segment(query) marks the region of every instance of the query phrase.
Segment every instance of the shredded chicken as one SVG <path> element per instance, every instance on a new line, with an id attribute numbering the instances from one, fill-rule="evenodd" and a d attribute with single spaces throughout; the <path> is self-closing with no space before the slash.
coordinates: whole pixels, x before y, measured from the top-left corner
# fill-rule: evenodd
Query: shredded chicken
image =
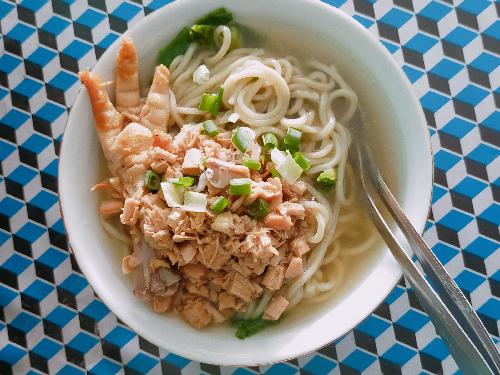
<path id="1" fill-rule="evenodd" d="M 117 63 L 118 101 L 116 108 L 100 85 L 99 79 L 86 70 L 80 76 L 88 91 L 96 121 L 96 128 L 111 174 L 110 178 L 95 185 L 92 190 L 103 195 L 99 211 L 104 218 L 118 216 L 131 235 L 131 252 L 122 259 L 123 274 L 132 274 L 135 280 L 134 293 L 139 298 L 150 301 L 156 313 L 174 312 L 195 328 L 199 329 L 231 318 L 235 313 L 247 311 L 250 303 L 257 303 L 265 290 L 275 293 L 263 314 L 264 319 L 277 320 L 285 311 L 289 303 L 282 295 L 290 284 L 303 274 L 310 247 L 306 239 L 314 230 L 315 220 L 302 204 L 306 191 L 306 184 L 300 180 L 291 184 L 279 177 L 271 177 L 272 163 L 267 163 L 262 170 L 251 170 L 242 163 L 245 156 L 259 159 L 261 149 L 257 144 L 245 155 L 232 144 L 232 131 L 223 131 L 212 138 L 202 131 L 202 125 L 189 123 L 177 129 L 171 120 L 169 70 L 163 66 L 157 66 L 150 92 L 146 99 L 140 97 L 136 53 L 132 42 L 127 38 L 122 45 Z M 207 201 L 205 209 L 191 210 L 186 203 L 167 203 L 168 192 L 162 185 L 182 176 L 196 176 L 192 186 L 176 187 L 184 192 L 199 194 Z M 230 195 L 228 189 L 231 179 L 250 179 L 251 193 L 246 195 Z M 250 210 L 255 201 L 262 202 L 269 210 L 264 217 L 255 218 Z M 227 205 L 220 213 L 210 207 L 220 197 L 227 199 Z M 148 170 L 158 174 L 156 187 L 144 181 Z"/>

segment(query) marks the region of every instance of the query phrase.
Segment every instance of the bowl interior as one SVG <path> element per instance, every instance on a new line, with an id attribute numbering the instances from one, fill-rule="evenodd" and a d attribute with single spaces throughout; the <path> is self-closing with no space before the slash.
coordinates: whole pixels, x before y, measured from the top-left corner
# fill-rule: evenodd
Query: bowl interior
<path id="1" fill-rule="evenodd" d="M 125 323 L 156 345 L 191 359 L 222 365 L 255 365 L 291 358 L 318 348 L 346 333 L 370 313 L 390 291 L 401 275 L 400 268 L 381 244 L 349 270 L 347 280 L 341 291 L 331 300 L 317 306 L 299 308 L 279 324 L 243 341 L 237 340 L 229 326 L 217 326 L 198 332 L 173 315 L 158 315 L 133 296 L 130 280 L 122 275 L 120 260 L 126 249 L 106 235 L 100 224 L 98 214 L 98 196 L 89 189 L 106 174 L 86 92 L 82 90 L 72 109 L 63 142 L 59 170 L 59 188 L 62 211 L 71 246 L 82 270 L 100 297 Z M 143 21 L 127 33 L 134 39 L 139 55 L 143 84 L 149 82 L 157 51 L 184 26 L 216 7 L 223 5 L 233 12 L 238 22 L 257 32 L 258 38 L 249 38 L 248 42 L 253 43 L 280 54 L 292 54 L 304 62 L 312 57 L 338 67 L 342 75 L 359 96 L 361 108 L 372 138 L 377 158 L 413 225 L 421 232 L 427 216 L 432 184 L 432 162 L 427 131 L 419 105 L 411 93 L 408 82 L 387 52 L 372 36 L 352 19 L 333 8 L 312 0 L 297 0 L 292 3 L 282 0 L 267 1 L 221 0 L 185 0 L 168 5 Z M 100 59 L 94 70 L 105 80 L 113 80 L 115 59 L 118 47 L 115 43 Z"/>

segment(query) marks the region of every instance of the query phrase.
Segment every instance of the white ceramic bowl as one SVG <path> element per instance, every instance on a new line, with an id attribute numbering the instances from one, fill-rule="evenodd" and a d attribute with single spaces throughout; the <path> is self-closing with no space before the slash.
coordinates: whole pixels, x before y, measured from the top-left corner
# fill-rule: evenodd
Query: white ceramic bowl
<path id="1" fill-rule="evenodd" d="M 64 137 L 59 168 L 59 187 L 61 207 L 71 247 L 83 272 L 99 296 L 115 314 L 139 334 L 160 347 L 194 360 L 221 365 L 256 365 L 289 359 L 319 348 L 340 337 L 357 325 L 382 302 L 401 276 L 401 271 L 389 252 L 381 245 L 373 250 L 374 255 L 358 263 L 348 275 L 347 283 L 335 298 L 320 305 L 294 311 L 279 324 L 243 341 L 236 339 L 230 327 L 222 326 L 196 331 L 173 315 L 159 315 L 134 297 L 130 281 L 121 274 L 120 261 L 124 249 L 106 235 L 100 224 L 98 216 L 98 198 L 89 188 L 103 176 L 103 164 L 87 94 L 82 89 L 72 108 Z M 377 144 L 380 161 L 393 176 L 393 186 L 406 213 L 419 232 L 423 230 L 429 207 L 432 183 L 432 161 L 429 138 L 421 109 L 406 78 L 390 55 L 373 36 L 354 20 L 334 8 L 314 0 L 203 0 L 180 0 L 166 6 L 145 19 L 126 33 L 134 39 L 138 50 L 144 83 L 151 77 L 157 51 L 184 26 L 217 7 L 224 6 L 233 12 L 236 20 L 256 30 L 267 44 L 270 40 L 277 49 L 295 53 L 299 59 L 307 59 L 311 53 L 323 61 L 336 64 L 344 78 L 352 85 L 360 99 L 360 104 Z M 118 43 L 114 43 L 100 59 L 93 70 L 105 80 L 112 80 Z"/>

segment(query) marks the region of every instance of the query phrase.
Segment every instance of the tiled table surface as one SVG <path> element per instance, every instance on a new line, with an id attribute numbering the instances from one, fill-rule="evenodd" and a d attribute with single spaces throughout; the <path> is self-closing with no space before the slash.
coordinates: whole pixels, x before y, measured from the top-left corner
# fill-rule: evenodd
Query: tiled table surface
<path id="1" fill-rule="evenodd" d="M 93 65 L 106 48 L 127 28 L 170 1 L 72 0 L 26 0 L 13 2 L 0 0 L 0 374 L 40 373 L 79 374 L 88 371 L 93 374 L 134 373 L 200 374 L 246 374 L 262 372 L 268 374 L 379 374 L 456 373 L 457 367 L 411 290 L 402 281 L 378 309 L 343 339 L 312 354 L 285 363 L 249 369 L 221 368 L 191 361 L 159 349 L 138 336 L 119 321 L 95 295 L 70 255 L 57 203 L 57 169 L 59 148 L 68 113 L 80 87 L 76 74 L 79 69 Z M 424 109 L 431 136 L 435 165 L 435 180 L 432 209 L 424 237 L 470 300 L 497 344 L 500 325 L 500 252 L 499 247 L 500 201 L 500 120 L 499 103 L 500 3 L 486 0 L 327 0 L 331 5 L 341 8 L 378 37 L 405 71 Z"/>

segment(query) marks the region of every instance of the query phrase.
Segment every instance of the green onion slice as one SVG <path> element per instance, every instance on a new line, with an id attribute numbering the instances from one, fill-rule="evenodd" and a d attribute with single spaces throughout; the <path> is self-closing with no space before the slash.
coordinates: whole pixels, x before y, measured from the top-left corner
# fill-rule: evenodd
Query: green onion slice
<path id="1" fill-rule="evenodd" d="M 201 99 L 199 109 L 206 112 L 211 112 L 217 99 L 217 96 L 213 94 L 203 93 Z"/>
<path id="2" fill-rule="evenodd" d="M 222 98 L 224 90 L 223 87 L 220 87 L 217 94 L 212 94 L 206 93 L 202 94 L 201 100 L 199 105 L 199 109 L 206 112 L 210 112 L 213 118 L 219 113 L 221 106 L 222 102 Z"/>
<path id="3" fill-rule="evenodd" d="M 213 106 L 211 111 L 210 111 L 213 117 L 214 117 L 219 113 L 221 106 L 222 102 L 222 98 L 224 90 L 223 87 L 219 87 L 218 94 L 217 92 L 215 103 L 214 101 L 214 106 Z"/>
<path id="4" fill-rule="evenodd" d="M 234 178 L 236 179 L 231 179 L 229 185 L 229 194 L 232 195 L 249 195 L 251 192 L 251 180 L 248 178 Z"/>
<path id="5" fill-rule="evenodd" d="M 268 202 L 260 198 L 258 198 L 249 206 L 247 211 L 250 216 L 258 220 L 266 216 L 269 212 L 269 206 Z"/>
<path id="6" fill-rule="evenodd" d="M 243 160 L 243 165 L 250 169 L 251 170 L 260 170 L 261 168 L 261 164 L 259 160 L 252 159 L 247 157 L 244 157 Z"/>
<path id="7" fill-rule="evenodd" d="M 210 206 L 210 207 L 215 213 L 219 214 L 223 212 L 225 210 L 229 203 L 229 200 L 226 198 L 222 196 L 220 196 L 216 198 L 216 199 Z"/>
<path id="8" fill-rule="evenodd" d="M 150 170 L 148 170 L 145 175 L 144 182 L 145 185 L 149 190 L 153 192 L 157 191 L 160 187 L 161 180 L 161 176 L 158 174 Z"/>
<path id="9" fill-rule="evenodd" d="M 282 178 L 283 178 L 289 183 L 294 183 L 302 174 L 303 170 L 298 163 L 294 160 L 289 151 L 283 152 L 277 149 L 273 149 L 271 152 L 271 158 L 275 165 L 276 170 L 278 171 Z"/>
<path id="10" fill-rule="evenodd" d="M 319 185 L 323 187 L 330 188 L 335 186 L 336 185 L 337 177 L 336 171 L 334 168 L 330 168 L 320 173 L 316 180 Z"/>
<path id="11" fill-rule="evenodd" d="M 184 210 L 192 212 L 206 212 L 207 197 L 206 194 L 201 193 L 192 191 L 186 191 L 184 194 L 184 203 L 182 207 Z"/>
<path id="12" fill-rule="evenodd" d="M 271 133 L 264 133 L 262 136 L 263 145 L 266 150 L 270 150 L 278 147 L 279 143 L 278 139 L 275 134 Z"/>
<path id="13" fill-rule="evenodd" d="M 168 182 L 173 184 L 177 186 L 187 187 L 191 187 L 192 186 L 194 182 L 194 178 L 193 177 L 183 176 L 184 177 L 174 178 L 168 179 Z"/>
<path id="14" fill-rule="evenodd" d="M 255 138 L 255 132 L 249 128 L 245 127 L 238 127 L 234 132 L 232 138 L 232 142 L 236 148 L 242 152 L 245 152 L 248 148 Z"/>
<path id="15" fill-rule="evenodd" d="M 209 136 L 213 137 L 219 133 L 219 130 L 217 126 L 213 120 L 207 120 L 203 122 L 203 127 L 205 131 Z"/>
<path id="16" fill-rule="evenodd" d="M 301 138 L 303 133 L 299 130 L 294 128 L 288 128 L 283 142 L 284 146 L 284 148 L 289 150 L 293 152 L 294 151 L 298 151 L 300 147 Z"/>
<path id="17" fill-rule="evenodd" d="M 161 182 L 160 186 L 162 190 L 164 199 L 169 207 L 182 207 L 183 200 L 185 189 L 184 187 L 175 185 L 171 183 L 167 182 Z"/>
<path id="18" fill-rule="evenodd" d="M 309 160 L 301 153 L 300 152 L 296 152 L 293 157 L 293 158 L 298 165 L 304 170 L 306 170 L 310 169 L 311 165 Z"/>

